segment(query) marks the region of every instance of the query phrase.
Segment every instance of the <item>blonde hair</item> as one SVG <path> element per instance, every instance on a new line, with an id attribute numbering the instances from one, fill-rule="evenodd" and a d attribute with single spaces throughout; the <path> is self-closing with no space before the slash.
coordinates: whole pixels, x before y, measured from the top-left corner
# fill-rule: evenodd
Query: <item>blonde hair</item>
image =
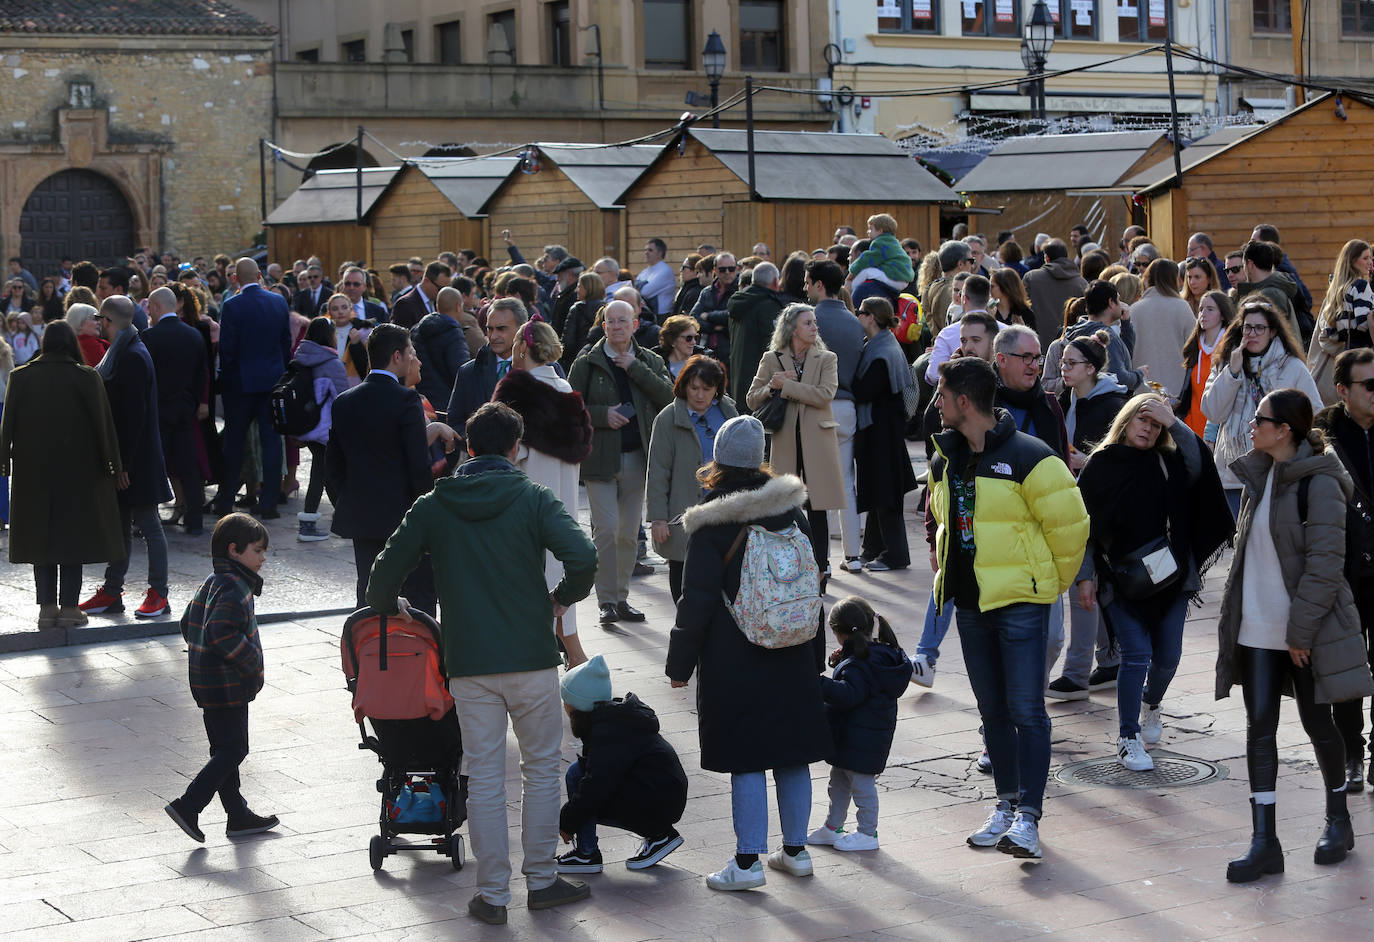
<path id="1" fill-rule="evenodd" d="M 867 221 L 868 225 L 878 231 L 895 235 L 898 231 L 898 227 L 895 220 L 891 215 L 884 213 L 880 213 L 869 217 Z"/>
<path id="2" fill-rule="evenodd" d="M 1355 263 L 1370 247 L 1369 243 L 1357 239 L 1348 241 L 1342 248 L 1335 263 L 1331 281 L 1321 307 L 1318 318 L 1318 327 L 1331 328 L 1343 308 L 1345 295 L 1347 291 L 1360 276 L 1355 268 Z"/>
<path id="3" fill-rule="evenodd" d="M 1094 452 L 1113 444 L 1120 444 L 1124 442 L 1128 426 L 1147 402 L 1155 401 L 1168 405 L 1167 400 L 1159 394 L 1151 392 L 1136 395 L 1123 406 L 1114 419 L 1108 431 L 1099 444 L 1094 448 Z M 1153 449 L 1160 452 L 1173 452 L 1177 447 L 1168 429 L 1162 428 Z"/>
<path id="4" fill-rule="evenodd" d="M 1139 276 L 1127 272 L 1123 272 L 1114 276 L 1110 280 L 1111 284 L 1117 288 L 1118 295 L 1120 302 L 1129 305 L 1138 300 L 1143 290 L 1143 284 Z"/>
<path id="5" fill-rule="evenodd" d="M 527 355 L 541 365 L 558 361 L 564 350 L 555 331 L 551 325 L 541 320 L 526 322 L 518 336 L 525 345 Z"/>

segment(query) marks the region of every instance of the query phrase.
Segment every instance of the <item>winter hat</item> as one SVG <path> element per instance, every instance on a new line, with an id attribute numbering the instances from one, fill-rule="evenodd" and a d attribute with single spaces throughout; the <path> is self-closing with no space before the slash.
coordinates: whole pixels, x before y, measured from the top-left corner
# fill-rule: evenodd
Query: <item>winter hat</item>
<path id="1" fill-rule="evenodd" d="M 613 696 L 609 671 L 602 655 L 596 655 L 586 662 L 566 672 L 560 683 L 562 700 L 575 710 L 582 712 L 590 712 L 596 703 L 611 700 Z"/>
<path id="2" fill-rule="evenodd" d="M 756 469 L 762 465 L 764 458 L 764 430 L 760 421 L 752 416 L 740 416 L 727 420 L 717 431 L 714 441 L 714 461 L 718 464 L 737 468 Z"/>

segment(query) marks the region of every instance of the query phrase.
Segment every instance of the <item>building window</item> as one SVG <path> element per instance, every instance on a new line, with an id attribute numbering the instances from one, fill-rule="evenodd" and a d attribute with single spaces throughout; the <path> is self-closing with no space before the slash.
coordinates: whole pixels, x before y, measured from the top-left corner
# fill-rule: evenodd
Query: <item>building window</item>
<path id="1" fill-rule="evenodd" d="M 1367 37 L 1374 36 L 1374 3 L 1369 0 L 1342 0 L 1341 12 L 1342 16 L 1342 36 Z M 1277 3 L 1281 0 L 1271 0 L 1271 2 Z"/>
<path id="2" fill-rule="evenodd" d="M 691 49 L 692 26 L 690 17 L 691 7 L 689 0 L 643 0 L 643 28 L 645 69 L 687 70 L 691 68 Z"/>
<path id="3" fill-rule="evenodd" d="M 1098 38 L 1097 27 L 1098 17 L 1097 0 L 1059 0 L 1058 8 L 1052 0 L 1049 4 L 1051 15 L 1057 26 L 1057 34 L 1060 38 L 1071 39 L 1090 40 Z"/>
<path id="4" fill-rule="evenodd" d="M 340 48 L 340 58 L 346 62 L 366 62 L 366 38 L 341 43 Z"/>
<path id="5" fill-rule="evenodd" d="M 414 29 L 405 29 L 400 32 L 406 62 L 410 63 L 415 61 L 414 50 Z"/>
<path id="6" fill-rule="evenodd" d="M 1168 37 L 1168 15 L 1167 4 L 1170 0 L 1118 0 L 1118 22 L 1119 40 L 1123 42 L 1142 42 L 1150 40 L 1162 40 Z M 1280 4 L 1286 0 L 1274 0 Z"/>
<path id="7" fill-rule="evenodd" d="M 878 28 L 880 32 L 901 32 L 938 33 L 938 23 L 937 18 L 938 0 L 877 0 Z"/>
<path id="8" fill-rule="evenodd" d="M 741 0 L 739 7 L 740 39 L 740 68 L 744 71 L 785 71 L 783 24 L 783 3 L 779 0 Z"/>
<path id="9" fill-rule="evenodd" d="M 299 50 L 294 54 L 295 61 L 305 63 L 318 63 L 320 60 L 320 50 L 317 46 L 312 48 Z"/>
<path id="10" fill-rule="evenodd" d="M 571 52 L 571 31 L 569 1 L 559 0 L 547 4 L 546 10 L 550 48 L 549 53 L 549 65 L 568 67 L 572 65 Z"/>
<path id="11" fill-rule="evenodd" d="M 516 35 L 514 10 L 508 10 L 488 15 L 487 60 L 490 65 L 515 65 L 515 41 Z"/>
<path id="12" fill-rule="evenodd" d="M 457 65 L 462 63 L 461 38 L 461 26 L 460 21 L 455 20 L 435 25 L 435 39 L 436 61 L 441 64 Z"/>
<path id="13" fill-rule="evenodd" d="M 1019 37 L 1021 33 L 1019 12 L 1016 0 L 961 0 L 962 22 L 962 34 L 977 36 L 1000 36 Z"/>
<path id="14" fill-rule="evenodd" d="M 1255 32 L 1268 32 L 1291 33 L 1291 7 L 1288 0 L 1253 0 L 1253 28 Z"/>

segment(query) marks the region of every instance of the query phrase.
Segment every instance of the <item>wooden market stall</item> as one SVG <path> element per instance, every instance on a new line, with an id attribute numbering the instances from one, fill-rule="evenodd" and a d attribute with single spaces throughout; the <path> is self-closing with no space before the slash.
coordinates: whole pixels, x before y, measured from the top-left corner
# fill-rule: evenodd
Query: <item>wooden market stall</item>
<path id="1" fill-rule="evenodd" d="M 333 279 L 343 261 L 371 260 L 372 254 L 371 213 L 378 200 L 400 171 L 400 166 L 363 169 L 361 193 L 362 223 L 358 222 L 358 178 L 356 170 L 318 170 L 270 213 L 265 221 L 269 258 L 287 267 L 295 260 L 318 255 L 328 276 Z"/>
<path id="2" fill-rule="evenodd" d="M 428 260 L 436 257 L 439 252 L 473 248 L 480 254 L 489 241 L 483 205 L 508 176 L 519 160 L 510 156 L 485 157 L 417 158 L 410 160 L 379 199 L 372 215 L 372 260 L 379 269 L 415 256 Z M 505 259 L 503 254 L 490 259 L 498 264 Z"/>

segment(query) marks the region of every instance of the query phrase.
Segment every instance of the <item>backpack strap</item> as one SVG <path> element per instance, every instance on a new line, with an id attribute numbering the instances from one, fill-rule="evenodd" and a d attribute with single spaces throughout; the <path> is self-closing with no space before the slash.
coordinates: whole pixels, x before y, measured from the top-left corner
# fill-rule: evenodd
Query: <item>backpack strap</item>
<path id="1" fill-rule="evenodd" d="M 1309 495 L 1311 480 L 1311 476 L 1301 478 L 1298 487 L 1297 499 L 1299 520 L 1304 527 L 1306 525 L 1308 517 L 1308 511 Z"/>
<path id="2" fill-rule="evenodd" d="M 742 527 L 734 541 L 732 543 L 723 560 L 723 565 L 728 566 L 740 548 L 747 536 L 749 531 L 749 525 Z"/>

